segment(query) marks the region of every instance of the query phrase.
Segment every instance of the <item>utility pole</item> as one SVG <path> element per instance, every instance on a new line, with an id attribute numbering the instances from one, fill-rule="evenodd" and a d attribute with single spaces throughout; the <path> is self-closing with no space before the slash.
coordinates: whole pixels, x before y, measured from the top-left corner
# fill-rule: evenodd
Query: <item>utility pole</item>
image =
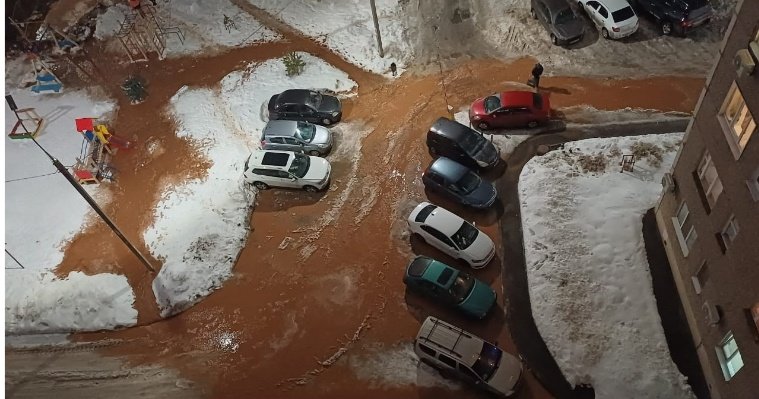
<path id="1" fill-rule="evenodd" d="M 384 54 L 378 20 L 376 9 L 375 0 L 370 0 L 370 4 L 372 13 L 373 21 L 376 33 L 377 40 L 380 58 L 384 58 Z"/>

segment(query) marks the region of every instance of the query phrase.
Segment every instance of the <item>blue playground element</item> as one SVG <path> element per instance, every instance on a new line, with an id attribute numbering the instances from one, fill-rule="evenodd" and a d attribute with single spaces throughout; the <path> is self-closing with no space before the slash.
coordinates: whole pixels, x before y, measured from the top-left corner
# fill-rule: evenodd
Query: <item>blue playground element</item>
<path id="1" fill-rule="evenodd" d="M 62 89 L 62 84 L 55 76 L 50 73 L 46 72 L 39 72 L 36 76 L 37 83 L 30 89 L 36 93 L 39 93 L 43 91 L 53 91 L 57 93 Z"/>

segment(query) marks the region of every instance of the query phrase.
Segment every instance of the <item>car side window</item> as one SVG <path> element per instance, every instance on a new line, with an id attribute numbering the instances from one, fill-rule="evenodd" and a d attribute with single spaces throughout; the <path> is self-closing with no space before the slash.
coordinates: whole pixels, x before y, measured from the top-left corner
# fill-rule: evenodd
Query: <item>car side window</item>
<path id="1" fill-rule="evenodd" d="M 282 144 L 284 143 L 283 138 L 279 137 L 272 137 L 267 140 L 270 142 L 276 144 Z"/>
<path id="2" fill-rule="evenodd" d="M 287 137 L 289 138 L 284 138 L 284 140 L 285 144 L 294 145 L 298 145 L 300 144 L 296 139 Z"/>
<path id="3" fill-rule="evenodd" d="M 294 105 L 292 104 L 284 104 L 280 107 L 279 111 L 282 112 L 293 112 L 294 110 Z"/>
<path id="4" fill-rule="evenodd" d="M 443 363 L 454 369 L 458 368 L 457 367 L 457 362 L 453 359 L 443 354 L 440 354 L 438 358 Z"/>
<path id="5" fill-rule="evenodd" d="M 283 171 L 274 171 L 275 173 L 275 177 L 277 177 L 286 179 L 290 179 L 292 177 L 289 172 Z"/>
<path id="6" fill-rule="evenodd" d="M 588 0 L 587 5 L 594 10 L 597 10 L 599 7 L 600 5 L 601 4 L 596 1 L 589 1 Z"/>
<path id="7" fill-rule="evenodd" d="M 605 19 L 608 18 L 609 15 L 607 10 L 602 6 L 599 5 L 598 11 L 601 16 Z"/>
<path id="8" fill-rule="evenodd" d="M 421 351 L 426 354 L 432 357 L 435 357 L 436 353 L 435 350 L 425 345 L 420 343 L 421 344 L 418 344 Z"/>
<path id="9" fill-rule="evenodd" d="M 306 114 L 309 114 L 314 112 L 313 109 L 308 106 L 304 104 L 299 104 L 298 107 L 298 112 Z"/>
<path id="10" fill-rule="evenodd" d="M 428 233 L 451 248 L 455 248 L 452 242 L 449 237 L 437 230 L 427 225 L 422 225 L 421 228 Z"/>
<path id="11" fill-rule="evenodd" d="M 265 176 L 270 176 L 270 177 L 274 176 L 273 171 L 265 169 L 254 169 L 251 171 L 255 174 Z"/>

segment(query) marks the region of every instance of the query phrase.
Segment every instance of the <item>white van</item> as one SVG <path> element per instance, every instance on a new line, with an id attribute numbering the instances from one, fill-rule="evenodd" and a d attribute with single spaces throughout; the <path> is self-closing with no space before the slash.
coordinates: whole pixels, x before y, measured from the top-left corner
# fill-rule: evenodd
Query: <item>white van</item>
<path id="1" fill-rule="evenodd" d="M 523 368 L 519 359 L 482 339 L 459 328 L 433 317 L 428 317 L 422 325 L 414 342 L 414 351 L 422 361 L 438 369 L 445 376 L 453 376 L 501 396 L 511 396 L 517 391 L 520 384 Z"/>

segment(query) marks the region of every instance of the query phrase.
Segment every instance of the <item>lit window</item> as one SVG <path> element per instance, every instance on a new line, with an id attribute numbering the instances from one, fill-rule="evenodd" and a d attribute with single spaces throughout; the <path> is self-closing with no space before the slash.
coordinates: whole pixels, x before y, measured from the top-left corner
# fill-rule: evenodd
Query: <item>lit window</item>
<path id="1" fill-rule="evenodd" d="M 726 381 L 729 381 L 743 366 L 743 361 L 739 349 L 732 332 L 728 332 L 728 333 L 716 349 L 719 360 L 722 367 L 723 373 Z"/>
<path id="2" fill-rule="evenodd" d="M 689 217 L 689 210 L 687 204 L 683 201 L 678 209 L 676 216 L 672 218 L 673 225 L 674 225 L 677 238 L 684 256 L 687 257 L 690 250 L 698 237 L 694 227 Z"/>
<path id="3" fill-rule="evenodd" d="M 756 123 L 744 100 L 743 96 L 736 84 L 734 83 L 721 110 L 719 117 L 725 128 L 725 133 L 735 158 L 738 159 L 745 148 L 748 141 L 756 128 Z"/>
<path id="4" fill-rule="evenodd" d="M 716 202 L 723 190 L 723 186 L 713 162 L 710 153 L 706 150 L 698 166 L 697 172 L 703 194 L 708 204 L 710 209 L 713 208 Z"/>

